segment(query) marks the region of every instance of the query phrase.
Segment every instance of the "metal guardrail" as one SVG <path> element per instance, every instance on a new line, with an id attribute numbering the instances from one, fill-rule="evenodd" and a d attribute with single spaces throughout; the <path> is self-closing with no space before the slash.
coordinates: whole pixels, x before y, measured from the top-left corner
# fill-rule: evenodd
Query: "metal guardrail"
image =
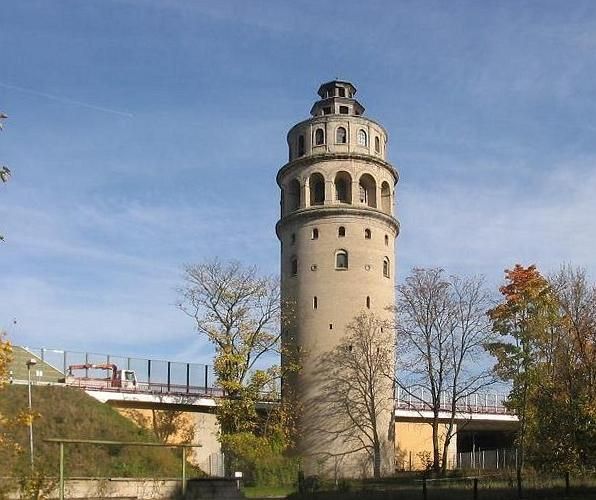
<path id="1" fill-rule="evenodd" d="M 143 393 L 156 395 L 224 397 L 223 391 L 218 385 L 212 365 L 192 363 L 79 351 L 72 351 L 39 347 L 22 347 L 62 374 L 66 374 L 70 365 L 85 364 L 114 364 L 120 368 L 134 370 L 138 384 L 134 389 L 111 387 L 107 379 L 104 386 L 100 381 L 105 378 L 105 372 L 100 370 L 86 369 L 83 377 L 69 381 L 69 384 L 87 390 L 97 390 L 127 393 Z M 474 393 L 456 404 L 457 412 L 474 413 L 503 414 L 511 413 L 505 406 L 506 394 L 492 393 Z M 395 409 L 423 411 L 433 410 L 429 400 L 430 392 L 426 388 L 397 388 L 395 395 Z M 279 401 L 279 391 L 270 391 L 263 395 L 263 401 Z M 451 411 L 451 406 L 445 392 L 441 397 L 441 411 Z"/>
<path id="2" fill-rule="evenodd" d="M 507 398 L 507 394 L 499 393 L 484 392 L 471 394 L 458 401 L 455 406 L 457 412 L 466 413 L 501 414 L 505 415 L 513 413 L 504 405 Z M 395 409 L 422 411 L 433 411 L 433 406 L 431 403 L 430 392 L 422 388 L 398 388 L 395 397 Z M 446 393 L 442 393 L 440 399 L 440 411 L 450 412 L 452 408 L 451 402 Z"/>
<path id="3" fill-rule="evenodd" d="M 115 355 L 111 354 L 51 349 L 43 347 L 22 347 L 27 350 L 47 364 L 63 374 L 67 373 L 69 366 L 84 364 L 114 364 L 119 368 L 134 370 L 139 384 L 150 387 L 162 393 L 166 387 L 177 392 L 190 393 L 196 393 L 199 387 L 204 393 L 208 389 L 217 389 L 217 381 L 211 365 L 163 360 L 159 359 Z M 94 379 L 100 379 L 105 378 L 105 373 L 99 370 L 87 369 L 83 378 Z"/>

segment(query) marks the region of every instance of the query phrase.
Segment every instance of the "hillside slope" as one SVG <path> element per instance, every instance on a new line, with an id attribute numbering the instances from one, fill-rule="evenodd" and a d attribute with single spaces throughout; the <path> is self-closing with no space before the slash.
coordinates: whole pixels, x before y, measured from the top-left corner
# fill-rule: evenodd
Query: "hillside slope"
<path id="1" fill-rule="evenodd" d="M 58 445 L 44 442 L 48 438 L 94 439 L 99 440 L 157 442 L 156 438 L 148 431 L 139 427 L 109 406 L 98 402 L 80 390 L 61 386 L 32 386 L 33 409 L 41 415 L 34 423 L 35 455 L 36 464 L 50 475 L 58 474 Z M 181 467 L 178 453 L 166 448 L 72 444 L 65 447 L 66 474 L 71 477 L 175 477 L 180 475 Z M 10 450 L 0 449 L 0 463 L 5 474 L 28 466 L 29 454 L 28 427 L 21 425 L 7 428 L 9 434 L 19 445 L 23 451 L 15 456 Z M 0 414 L 9 420 L 27 407 L 27 385 L 11 385 L 0 390 Z"/>

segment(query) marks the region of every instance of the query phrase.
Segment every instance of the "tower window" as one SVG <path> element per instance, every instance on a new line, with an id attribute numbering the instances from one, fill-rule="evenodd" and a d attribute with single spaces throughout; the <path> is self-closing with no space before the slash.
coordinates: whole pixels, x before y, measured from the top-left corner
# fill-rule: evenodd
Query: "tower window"
<path id="1" fill-rule="evenodd" d="M 359 129 L 357 135 L 357 141 L 358 145 L 363 146 L 367 146 L 367 136 L 366 132 L 362 129 Z"/>
<path id="2" fill-rule="evenodd" d="M 303 156 L 305 153 L 305 145 L 304 136 L 302 135 L 301 134 L 298 138 L 298 156 Z"/>
<path id="3" fill-rule="evenodd" d="M 345 128 L 343 127 L 339 127 L 336 131 L 336 143 L 341 144 L 345 144 L 347 141 L 347 133 Z"/>
<path id="4" fill-rule="evenodd" d="M 340 106 L 339 109 L 339 113 L 342 114 L 349 114 L 349 108 L 346 106 Z"/>
<path id="5" fill-rule="evenodd" d="M 336 174 L 334 183 L 335 187 L 336 201 L 343 203 L 352 203 L 352 179 L 349 173 L 344 171 L 341 171 Z"/>
<path id="6" fill-rule="evenodd" d="M 343 250 L 340 250 L 336 252 L 336 269 L 348 269 L 348 255 L 347 251 Z"/>
<path id="7" fill-rule="evenodd" d="M 298 272 L 298 262 L 297 258 L 293 257 L 291 261 L 291 272 L 292 276 L 296 276 Z"/>
<path id="8" fill-rule="evenodd" d="M 310 197 L 310 205 L 323 205 L 325 198 L 325 182 L 323 176 L 319 173 L 314 173 L 309 177 Z"/>
<path id="9" fill-rule="evenodd" d="M 345 237 L 346 231 L 344 226 L 340 226 L 338 229 L 338 237 Z"/>
<path id="10" fill-rule="evenodd" d="M 332 110 L 330 106 L 328 106 L 323 108 L 323 114 L 326 115 L 327 115 L 331 114 Z"/>
<path id="11" fill-rule="evenodd" d="M 339 91 L 339 96 L 341 97 L 345 97 L 346 93 L 344 88 L 340 88 L 338 89 Z"/>
<path id="12" fill-rule="evenodd" d="M 287 199 L 287 204 L 288 204 L 287 208 L 289 212 L 296 210 L 300 208 L 301 200 L 301 188 L 300 183 L 296 178 L 290 182 L 289 187 Z"/>
<path id="13" fill-rule="evenodd" d="M 383 261 L 383 276 L 389 278 L 390 276 L 390 263 L 388 257 L 385 257 Z"/>
<path id="14" fill-rule="evenodd" d="M 364 174 L 360 177 L 359 184 L 360 202 L 370 207 L 375 208 L 377 207 L 376 192 L 376 183 L 374 178 L 369 174 Z"/>
<path id="15" fill-rule="evenodd" d="M 319 235 L 319 232 L 318 228 L 313 228 L 312 230 L 311 239 L 314 240 L 318 239 Z"/>
<path id="16" fill-rule="evenodd" d="M 313 309 L 317 309 L 318 307 L 318 300 L 317 296 L 314 296 L 313 299 Z"/>
<path id="17" fill-rule="evenodd" d="M 384 239 L 385 241 L 385 245 L 388 246 L 389 244 L 389 239 L 388 235 L 385 235 Z"/>
<path id="18" fill-rule="evenodd" d="M 315 132 L 315 145 L 320 145 L 324 144 L 324 131 L 322 128 L 318 128 Z"/>
<path id="19" fill-rule="evenodd" d="M 381 200 L 382 210 L 386 213 L 391 214 L 391 208 L 392 204 L 391 197 L 390 185 L 386 181 L 381 184 Z"/>
<path id="20" fill-rule="evenodd" d="M 291 245 L 294 245 L 296 240 L 296 236 L 295 233 L 292 233 L 291 236 Z"/>
<path id="21" fill-rule="evenodd" d="M 378 153 L 380 153 L 380 140 L 378 136 L 375 136 L 375 151 Z"/>
<path id="22" fill-rule="evenodd" d="M 331 322 L 329 325 L 329 329 L 332 330 L 333 329 L 333 325 Z"/>
<path id="23" fill-rule="evenodd" d="M 371 299 L 370 301 L 370 296 L 367 296 L 366 299 L 366 305 L 367 309 L 370 309 Z"/>
<path id="24" fill-rule="evenodd" d="M 366 239 L 371 239 L 371 230 L 367 228 L 366 228 L 364 232 L 365 238 Z"/>

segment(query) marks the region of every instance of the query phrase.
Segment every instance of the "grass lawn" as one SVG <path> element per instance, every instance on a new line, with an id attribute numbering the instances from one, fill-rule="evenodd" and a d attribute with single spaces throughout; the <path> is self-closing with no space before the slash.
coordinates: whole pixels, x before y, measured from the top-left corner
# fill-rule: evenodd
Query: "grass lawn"
<path id="1" fill-rule="evenodd" d="M 422 483 L 420 479 L 409 475 L 382 480 L 377 482 L 367 481 L 352 481 L 343 483 L 344 489 L 339 491 L 328 485 L 321 485 L 320 490 L 314 493 L 301 495 L 297 493 L 289 494 L 289 499 L 356 500 L 387 500 L 391 499 L 408 500 L 423 500 Z M 565 493 L 563 478 L 543 476 L 534 476 L 526 481 L 524 489 L 525 498 L 529 500 L 535 499 L 580 500 L 596 500 L 596 477 L 587 476 L 572 478 L 569 494 Z M 427 500 L 460 500 L 473 499 L 473 480 L 454 477 L 449 480 L 427 481 Z M 485 477 L 480 478 L 478 485 L 478 500 L 517 500 L 517 491 L 511 477 Z"/>
<path id="2" fill-rule="evenodd" d="M 269 487 L 252 486 L 248 487 L 244 487 L 243 490 L 244 495 L 248 498 L 284 498 L 295 491 L 295 488 L 291 487 Z"/>

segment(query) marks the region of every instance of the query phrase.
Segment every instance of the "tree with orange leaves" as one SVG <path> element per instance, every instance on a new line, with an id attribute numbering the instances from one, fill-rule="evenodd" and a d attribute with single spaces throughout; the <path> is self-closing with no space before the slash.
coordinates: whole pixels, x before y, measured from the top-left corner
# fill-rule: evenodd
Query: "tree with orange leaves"
<path id="1" fill-rule="evenodd" d="M 494 331 L 505 337 L 502 341 L 489 344 L 486 348 L 498 359 L 494 369 L 501 378 L 512 382 L 512 388 L 507 404 L 518 416 L 520 423 L 517 441 L 518 447 L 518 466 L 517 470 L 518 490 L 521 495 L 521 481 L 525 458 L 528 422 L 531 417 L 531 394 L 538 390 L 544 362 L 549 361 L 548 338 L 556 327 L 557 321 L 557 300 L 548 282 L 533 265 L 526 267 L 516 264 L 514 268 L 505 271 L 506 284 L 499 288 L 504 300 L 488 312 Z"/>

